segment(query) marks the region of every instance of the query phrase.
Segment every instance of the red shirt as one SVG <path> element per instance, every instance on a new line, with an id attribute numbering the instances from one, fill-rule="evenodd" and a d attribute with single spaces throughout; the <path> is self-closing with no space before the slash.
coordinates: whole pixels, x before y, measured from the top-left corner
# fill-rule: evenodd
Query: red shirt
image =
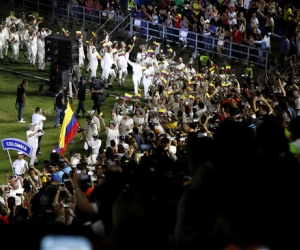
<path id="1" fill-rule="evenodd" d="M 234 43 L 241 43 L 242 39 L 242 35 L 243 33 L 239 30 L 235 30 L 237 31 L 233 30 L 232 32 L 233 40 Z"/>
<path id="2" fill-rule="evenodd" d="M 178 21 L 176 21 L 178 22 L 174 21 L 174 27 L 180 29 L 181 27 L 181 18 L 178 14 L 176 18 Z"/>

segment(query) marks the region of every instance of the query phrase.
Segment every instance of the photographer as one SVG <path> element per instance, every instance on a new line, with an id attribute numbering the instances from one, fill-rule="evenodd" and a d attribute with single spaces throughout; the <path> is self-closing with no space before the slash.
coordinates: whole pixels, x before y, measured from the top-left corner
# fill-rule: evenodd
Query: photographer
<path id="1" fill-rule="evenodd" d="M 98 114 L 100 114 L 100 96 L 103 92 L 103 89 L 101 89 L 100 85 L 95 77 L 92 77 L 92 81 L 90 85 L 91 95 L 93 96 L 91 96 L 94 103 L 92 110 L 97 110 Z"/>
<path id="2" fill-rule="evenodd" d="M 39 136 L 42 136 L 46 133 L 40 129 L 36 130 L 35 131 L 35 126 L 36 124 L 31 123 L 29 126 L 29 130 L 26 132 L 27 142 L 32 148 L 30 161 L 29 166 L 30 166 L 34 165 L 36 158 L 36 154 L 38 147 L 38 140 Z"/>
<path id="3" fill-rule="evenodd" d="M 86 119 L 87 122 L 84 130 L 84 135 L 87 141 L 92 141 L 93 137 L 94 136 L 98 135 L 98 131 L 97 127 L 95 123 L 93 123 L 91 115 L 90 117 L 89 115 Z"/>
<path id="4" fill-rule="evenodd" d="M 83 76 L 81 78 L 81 82 L 80 82 L 76 91 L 76 96 L 78 100 L 78 106 L 76 112 L 76 116 L 78 117 L 81 110 L 82 114 L 82 117 L 85 117 L 86 113 L 85 106 L 85 97 L 86 89 L 87 77 Z"/>

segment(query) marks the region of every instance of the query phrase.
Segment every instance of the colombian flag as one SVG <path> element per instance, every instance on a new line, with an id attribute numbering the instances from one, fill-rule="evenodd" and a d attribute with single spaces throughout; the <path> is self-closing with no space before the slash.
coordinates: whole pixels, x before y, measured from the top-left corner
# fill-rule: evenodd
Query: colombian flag
<path id="1" fill-rule="evenodd" d="M 165 114 L 165 110 L 163 109 L 159 109 L 158 112 L 159 115 L 164 115 Z"/>
<path id="2" fill-rule="evenodd" d="M 132 95 L 131 95 L 127 93 L 125 93 L 124 99 L 129 100 L 133 99 L 132 98 Z"/>
<path id="3" fill-rule="evenodd" d="M 223 83 L 222 82 L 221 87 L 228 87 L 228 84 L 227 83 Z"/>
<path id="4" fill-rule="evenodd" d="M 140 100 L 141 96 L 141 94 L 140 93 L 136 93 L 135 98 L 139 100 Z"/>
<path id="5" fill-rule="evenodd" d="M 76 31 L 76 37 L 81 38 L 82 36 L 82 35 L 81 31 Z"/>
<path id="6" fill-rule="evenodd" d="M 69 143 L 75 135 L 76 134 L 79 127 L 79 124 L 75 117 L 73 110 L 71 108 L 70 104 L 68 103 L 63 122 L 60 133 L 59 140 L 59 144 L 57 150 L 57 152 L 63 156 L 65 156 L 64 155 Z"/>
<path id="7" fill-rule="evenodd" d="M 153 44 L 156 48 L 157 47 L 159 46 L 159 43 L 154 41 Z"/>
<path id="8" fill-rule="evenodd" d="M 161 73 L 163 76 L 168 76 L 169 72 L 165 70 L 162 70 Z"/>

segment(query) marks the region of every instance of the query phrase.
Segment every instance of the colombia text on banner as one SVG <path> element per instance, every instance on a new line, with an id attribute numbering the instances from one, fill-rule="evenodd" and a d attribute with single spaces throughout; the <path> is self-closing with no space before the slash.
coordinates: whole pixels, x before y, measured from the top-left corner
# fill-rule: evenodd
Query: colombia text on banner
<path id="1" fill-rule="evenodd" d="M 70 104 L 68 102 L 68 104 L 64 118 L 60 133 L 58 149 L 57 148 L 58 153 L 60 153 L 63 157 L 69 143 L 75 135 L 77 132 L 79 125 L 78 121 L 76 119 L 73 111 L 71 108 Z"/>

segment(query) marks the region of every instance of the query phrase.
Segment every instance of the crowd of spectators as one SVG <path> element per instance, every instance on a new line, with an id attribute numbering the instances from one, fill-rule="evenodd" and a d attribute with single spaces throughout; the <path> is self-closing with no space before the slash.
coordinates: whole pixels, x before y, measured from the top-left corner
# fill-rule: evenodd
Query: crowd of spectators
<path id="1" fill-rule="evenodd" d="M 102 117 L 95 118 L 103 122 L 107 136 L 106 146 L 88 141 L 83 152 L 71 152 L 69 157 L 60 157 L 54 150 L 42 166 L 32 165 L 17 174 L 5 174 L 6 184 L 1 187 L 1 231 L 6 238 L 18 236 L 14 249 L 23 249 L 23 241 L 31 249 L 39 249 L 39 239 L 46 235 L 84 235 L 98 249 L 154 249 L 185 249 L 189 248 L 220 249 L 231 249 L 233 245 L 241 247 L 269 247 L 269 249 L 296 244 L 298 229 L 293 226 L 298 223 L 299 202 L 295 199 L 299 186 L 297 179 L 299 175 L 300 135 L 299 77 L 298 65 L 292 65 L 293 71 L 291 75 L 268 76 L 260 87 L 251 78 L 243 83 L 240 90 L 233 84 L 226 89 L 221 87 L 217 95 L 213 94 L 212 84 L 208 87 L 211 98 L 203 100 L 195 94 L 195 99 L 185 97 L 184 90 L 176 90 L 166 98 L 157 99 L 158 93 L 150 93 L 147 103 L 126 101 L 122 96 L 113 104 L 111 121 L 106 125 Z M 16 161 L 25 161 L 20 153 Z M 219 76 L 229 76 L 220 69 Z M 88 126 L 93 118 L 87 117 Z"/>
<path id="2" fill-rule="evenodd" d="M 261 0 L 259 1 L 194 1 L 175 1 L 165 0 L 161 7 L 151 1 L 140 5 L 136 4 L 134 13 L 136 30 L 145 34 L 149 32 L 150 38 L 157 39 L 157 38 L 166 39 L 167 43 L 173 42 L 178 43 L 178 37 L 184 48 L 188 48 L 193 52 L 195 49 L 195 43 L 199 43 L 196 46 L 210 52 L 214 49 L 221 58 L 225 55 L 232 55 L 234 62 L 238 62 L 240 58 L 247 58 L 246 53 L 241 55 L 238 51 L 243 52 L 247 52 L 247 48 L 238 46 L 243 45 L 252 48 L 259 48 L 259 50 L 254 49 L 250 50 L 250 60 L 263 65 L 261 58 L 266 57 L 265 51 L 271 51 L 271 41 L 273 34 L 280 36 L 284 33 L 287 45 L 282 56 L 291 55 L 300 55 L 299 37 L 300 31 L 299 15 L 300 11 L 297 5 L 291 5 L 287 3 Z M 150 21 L 149 31 L 145 28 L 147 25 L 145 21 Z M 195 33 L 201 34 L 196 41 Z M 230 47 L 228 42 L 234 42 L 234 46 Z M 236 50 L 230 54 L 231 49 Z M 211 42 L 215 45 L 211 47 Z"/>

